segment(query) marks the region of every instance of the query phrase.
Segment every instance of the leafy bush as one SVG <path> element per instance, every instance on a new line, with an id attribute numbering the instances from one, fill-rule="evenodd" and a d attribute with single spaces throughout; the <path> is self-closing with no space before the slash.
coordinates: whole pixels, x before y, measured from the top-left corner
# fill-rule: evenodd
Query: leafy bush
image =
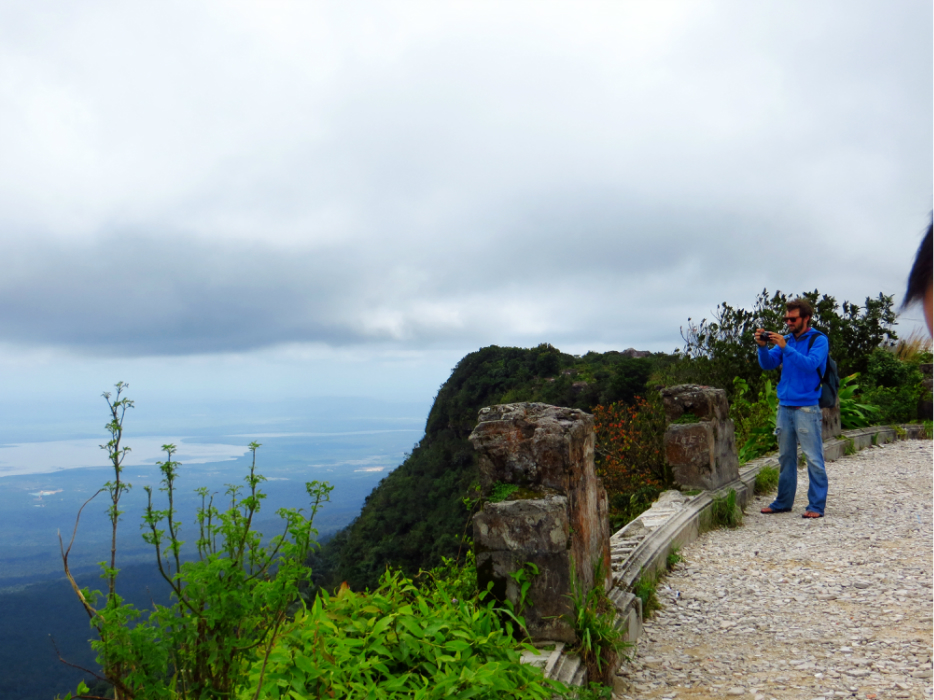
<path id="1" fill-rule="evenodd" d="M 713 497 L 711 508 L 711 515 L 710 526 L 713 528 L 735 528 L 742 525 L 743 517 L 743 513 L 737 502 L 737 497 L 735 489 L 730 489 L 727 494 L 718 494 Z"/>
<path id="2" fill-rule="evenodd" d="M 770 466 L 763 466 L 756 475 L 755 480 L 754 489 L 756 494 L 765 494 L 770 493 L 777 488 L 779 477 L 779 472 L 778 468 Z"/>
<path id="3" fill-rule="evenodd" d="M 664 453 L 664 436 L 666 420 L 661 403 L 656 397 L 650 400 L 639 397 L 633 406 L 617 403 L 606 406 L 596 406 L 593 410 L 596 438 L 596 467 L 608 494 L 612 521 L 617 527 L 633 519 L 650 506 L 660 492 L 670 485 L 671 479 Z"/>
<path id="4" fill-rule="evenodd" d="M 543 699 L 568 690 L 561 685 L 544 679 L 540 670 L 520 662 L 520 648 L 512 637 L 518 619 L 497 609 L 491 597 L 486 601 L 455 599 L 444 585 L 420 590 L 399 572 L 386 572 L 378 589 L 371 593 L 353 593 L 345 584 L 333 597 L 321 592 L 312 605 L 283 626 L 269 650 L 260 650 L 248 673 L 248 681 L 237 690 L 239 700 L 310 698 L 372 698 L 385 699 L 496 698 Z"/>
<path id="5" fill-rule="evenodd" d="M 757 400 L 752 403 L 745 398 L 749 388 L 744 378 L 736 377 L 734 381 L 734 397 L 730 406 L 730 416 L 734 423 L 740 465 L 777 449 L 777 439 L 774 433 L 777 422 L 778 398 L 770 380 L 766 380 Z"/>
<path id="6" fill-rule="evenodd" d="M 861 397 L 862 404 L 875 406 L 879 410 L 872 417 L 875 422 L 884 423 L 904 423 L 917 419 L 918 402 L 926 393 L 919 365 L 919 361 L 930 361 L 930 354 L 923 351 L 924 346 L 914 341 L 912 350 L 901 347 L 902 356 L 910 359 L 900 359 L 898 355 L 900 347 L 896 346 L 894 350 L 880 348 L 873 353 L 869 360 L 866 373 L 860 378 L 864 386 Z"/>
<path id="7" fill-rule="evenodd" d="M 477 573 L 475 555 L 473 549 L 468 547 L 463 564 L 459 564 L 456 560 L 446 557 L 442 559 L 442 564 L 428 571 L 419 572 L 418 579 L 427 579 L 427 585 L 434 589 L 441 589 L 453 599 L 462 600 L 468 600 L 476 597 L 478 593 Z"/>
<path id="8" fill-rule="evenodd" d="M 865 427 L 880 418 L 881 412 L 877 406 L 867 403 L 861 403 L 856 398 L 856 393 L 859 389 L 856 379 L 859 374 L 853 374 L 846 377 L 842 377 L 840 381 L 839 396 L 841 419 L 841 425 L 843 429 L 849 429 Z"/>
<path id="9" fill-rule="evenodd" d="M 180 555 L 179 526 L 173 506 L 179 463 L 171 459 L 175 446 L 164 445 L 168 460 L 158 463 L 163 476 L 161 490 L 167 494 L 167 509 L 154 509 L 151 489 L 147 487 L 148 503 L 143 520 L 148 531 L 143 538 L 154 547 L 159 570 L 172 589 L 172 605 L 157 605 L 146 615 L 123 601 L 114 589 L 117 576 L 115 544 L 102 568 L 109 587 L 106 595 L 77 587 L 67 561 L 75 539 L 62 552 L 64 570 L 100 639 L 91 643 L 108 682 L 113 685 L 115 698 L 195 698 L 227 696 L 240 686 L 248 663 L 257 649 L 266 649 L 285 620 L 288 607 L 299 599 L 299 585 L 307 581 L 310 572 L 302 563 L 314 542 L 313 518 L 321 504 L 327 500 L 332 487 L 315 481 L 305 484 L 312 503 L 308 518 L 294 508 L 277 511 L 284 524 L 283 534 L 273 537 L 265 547 L 253 526 L 264 496 L 257 486 L 265 479 L 254 471 L 257 443 L 250 443 L 254 461 L 245 480 L 247 495 L 242 497 L 243 487 L 231 485 L 227 492 L 231 504 L 224 511 L 217 508 L 206 489 L 199 490 L 203 500 L 197 514 L 197 560 L 184 562 Z M 111 501 L 109 511 L 115 543 L 122 494 L 131 487 L 121 480 L 123 459 L 130 449 L 122 445 L 124 416 L 134 402 L 120 396 L 127 386 L 119 382 L 114 400 L 104 393 L 111 414 L 110 441 L 104 445 L 114 469 L 114 478 L 97 493 L 108 491 Z M 104 607 L 95 610 L 96 600 L 103 595 Z"/>

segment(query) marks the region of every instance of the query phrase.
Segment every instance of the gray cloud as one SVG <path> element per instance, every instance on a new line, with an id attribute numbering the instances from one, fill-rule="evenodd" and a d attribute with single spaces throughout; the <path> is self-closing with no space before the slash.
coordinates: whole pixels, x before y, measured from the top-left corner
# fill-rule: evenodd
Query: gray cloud
<path id="1" fill-rule="evenodd" d="M 0 341 L 23 346 L 54 346 L 92 354 L 169 355 L 247 351 L 285 343 L 322 343 L 338 347 L 390 343 L 405 347 L 549 342 L 670 348 L 686 316 L 702 316 L 722 300 L 746 305 L 765 286 L 791 291 L 818 288 L 846 299 L 899 291 L 932 200 L 931 7 L 923 3 L 683 3 L 670 13 L 646 4 L 372 5 L 364 16 L 326 4 L 283 4 L 277 14 L 246 3 L 220 13 L 213 5 L 163 5 L 133 9 L 101 1 L 48 18 L 10 6 L 0 10 L 0 256 Z"/>

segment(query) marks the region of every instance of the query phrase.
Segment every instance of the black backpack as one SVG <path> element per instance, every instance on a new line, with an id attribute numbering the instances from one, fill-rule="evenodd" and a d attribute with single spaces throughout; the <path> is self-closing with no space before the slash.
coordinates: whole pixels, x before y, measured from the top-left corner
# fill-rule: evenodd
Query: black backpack
<path id="1" fill-rule="evenodd" d="M 821 392 L 818 403 L 819 407 L 824 408 L 835 407 L 837 400 L 840 381 L 836 362 L 830 357 L 828 352 L 825 370 L 821 375 L 819 368 L 817 371 L 819 379 L 818 387 Z M 808 354 L 818 335 L 826 335 L 814 329 L 814 333 L 810 336 L 808 343 Z"/>

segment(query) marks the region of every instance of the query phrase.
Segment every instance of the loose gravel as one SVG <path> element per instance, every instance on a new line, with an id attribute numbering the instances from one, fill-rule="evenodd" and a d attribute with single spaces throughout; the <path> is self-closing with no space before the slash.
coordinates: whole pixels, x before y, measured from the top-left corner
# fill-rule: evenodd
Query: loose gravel
<path id="1" fill-rule="evenodd" d="M 871 700 L 932 697 L 932 442 L 910 440 L 864 450 L 827 465 L 830 490 L 824 519 L 801 519 L 807 500 L 807 470 L 800 470 L 795 508 L 789 513 L 762 516 L 758 510 L 772 501 L 772 496 L 759 497 L 747 508 L 743 527 L 706 533 L 681 552 L 685 560 L 660 583 L 658 593 L 664 608 L 645 623 L 644 636 L 617 679 L 616 698 L 718 699 L 736 697 L 813 700 L 848 697 Z"/>

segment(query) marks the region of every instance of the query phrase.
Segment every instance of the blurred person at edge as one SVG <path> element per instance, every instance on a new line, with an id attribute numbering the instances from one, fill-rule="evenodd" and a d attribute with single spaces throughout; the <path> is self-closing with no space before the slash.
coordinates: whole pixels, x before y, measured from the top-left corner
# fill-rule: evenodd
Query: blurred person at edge
<path id="1" fill-rule="evenodd" d="M 902 305 L 903 310 L 919 300 L 922 304 L 929 333 L 934 333 L 934 322 L 932 322 L 932 313 L 934 313 L 934 299 L 932 299 L 932 258 L 932 230 L 934 222 L 934 213 L 932 213 L 932 221 L 918 250 L 908 281 L 904 301 Z"/>
<path id="2" fill-rule="evenodd" d="M 789 333 L 785 336 L 759 328 L 755 330 L 759 364 L 765 370 L 783 369 L 777 389 L 779 404 L 775 432 L 778 440 L 780 470 L 777 496 L 769 506 L 760 510 L 764 514 L 787 512 L 792 509 L 797 485 L 797 448 L 799 443 L 806 459 L 809 479 L 808 504 L 802 518 L 823 518 L 826 503 L 828 484 L 824 461 L 822 431 L 822 414 L 819 404 L 822 377 L 828 361 L 829 343 L 827 336 L 810 327 L 813 309 L 808 299 L 798 298 L 786 303 L 785 322 Z"/>

